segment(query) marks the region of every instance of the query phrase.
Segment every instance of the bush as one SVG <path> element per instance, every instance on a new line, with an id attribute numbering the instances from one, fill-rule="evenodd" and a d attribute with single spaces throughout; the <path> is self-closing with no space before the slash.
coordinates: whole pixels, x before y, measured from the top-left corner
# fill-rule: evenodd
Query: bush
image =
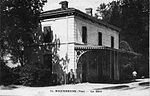
<path id="1" fill-rule="evenodd" d="M 0 85 L 8 86 L 9 85 L 13 84 L 18 77 L 18 75 L 14 74 L 12 68 L 8 67 L 3 61 L 0 61 L 0 69 L 1 67 L 0 72 L 0 76 L 1 74 L 0 81 Z"/>
<path id="2" fill-rule="evenodd" d="M 44 86 L 55 85 L 59 83 L 57 80 L 58 76 L 56 74 L 52 74 L 50 69 L 41 67 L 39 65 L 41 64 L 36 63 L 34 64 L 26 64 L 25 66 L 21 67 L 20 73 L 18 74 L 20 74 L 20 78 L 19 81 L 22 85 L 29 86 L 34 86 L 32 87 L 36 86 L 40 86 L 38 87 Z"/>

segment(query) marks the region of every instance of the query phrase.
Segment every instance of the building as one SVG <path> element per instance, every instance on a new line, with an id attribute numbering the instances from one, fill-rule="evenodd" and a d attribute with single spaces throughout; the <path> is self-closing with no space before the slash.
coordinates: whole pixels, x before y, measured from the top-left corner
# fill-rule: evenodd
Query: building
<path id="1" fill-rule="evenodd" d="M 107 23 L 101 21 L 92 16 L 92 8 L 88 8 L 86 9 L 86 13 L 82 12 L 81 11 L 74 8 L 68 8 L 68 2 L 66 1 L 62 1 L 61 3 L 60 1 L 61 8 L 44 12 L 40 15 L 41 21 L 41 25 L 42 33 L 47 34 L 49 33 L 49 36 L 53 35 L 53 37 L 58 39 L 60 43 L 60 45 L 58 53 L 60 58 L 66 60 L 67 58 L 66 71 L 67 73 L 71 69 L 73 69 L 75 73 L 75 76 L 79 82 L 94 82 L 113 81 L 117 81 L 122 79 L 122 75 L 121 64 L 126 63 L 121 61 L 122 57 L 127 57 L 131 58 L 135 56 L 135 53 L 129 50 L 129 51 L 119 49 L 119 35 L 120 29 L 114 26 Z M 50 39 L 44 41 L 48 41 L 52 42 L 54 40 L 50 37 L 48 38 Z M 56 67 L 55 70 L 52 64 L 52 72 L 57 71 Z M 44 54 L 43 56 L 43 60 L 46 61 L 51 62 L 48 59 L 44 60 L 45 56 Z"/>

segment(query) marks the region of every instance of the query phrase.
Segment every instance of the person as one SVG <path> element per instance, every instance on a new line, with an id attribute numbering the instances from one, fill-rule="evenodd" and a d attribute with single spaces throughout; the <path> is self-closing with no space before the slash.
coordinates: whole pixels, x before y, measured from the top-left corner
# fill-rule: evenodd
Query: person
<path id="1" fill-rule="evenodd" d="M 132 72 L 133 78 L 134 82 L 135 81 L 137 74 L 137 72 L 135 71 Z"/>
<path id="2" fill-rule="evenodd" d="M 69 84 L 74 84 L 75 82 L 75 76 L 72 68 L 68 74 L 69 82 Z"/>

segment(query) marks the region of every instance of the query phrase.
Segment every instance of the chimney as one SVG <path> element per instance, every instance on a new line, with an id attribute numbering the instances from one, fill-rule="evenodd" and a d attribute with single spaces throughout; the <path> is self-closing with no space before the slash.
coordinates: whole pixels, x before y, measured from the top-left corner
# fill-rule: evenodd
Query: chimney
<path id="1" fill-rule="evenodd" d="M 85 9 L 86 13 L 87 14 L 91 16 L 92 16 L 92 8 L 87 8 Z"/>
<path id="2" fill-rule="evenodd" d="M 62 1 L 59 3 L 61 6 L 62 11 L 63 10 L 68 9 L 68 1 Z"/>

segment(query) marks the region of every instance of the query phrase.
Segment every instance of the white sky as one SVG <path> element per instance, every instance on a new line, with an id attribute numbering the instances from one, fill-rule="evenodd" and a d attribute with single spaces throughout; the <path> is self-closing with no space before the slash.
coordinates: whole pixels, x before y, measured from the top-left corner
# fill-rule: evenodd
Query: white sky
<path id="1" fill-rule="evenodd" d="M 60 3 L 62 1 L 68 1 L 69 2 L 68 6 L 71 7 L 78 9 L 84 12 L 85 12 L 85 8 L 93 8 L 93 12 L 95 12 L 96 8 L 102 3 L 108 3 L 114 0 L 46 0 L 48 1 L 45 5 L 43 9 L 45 11 L 55 9 L 60 8 L 59 2 Z"/>

